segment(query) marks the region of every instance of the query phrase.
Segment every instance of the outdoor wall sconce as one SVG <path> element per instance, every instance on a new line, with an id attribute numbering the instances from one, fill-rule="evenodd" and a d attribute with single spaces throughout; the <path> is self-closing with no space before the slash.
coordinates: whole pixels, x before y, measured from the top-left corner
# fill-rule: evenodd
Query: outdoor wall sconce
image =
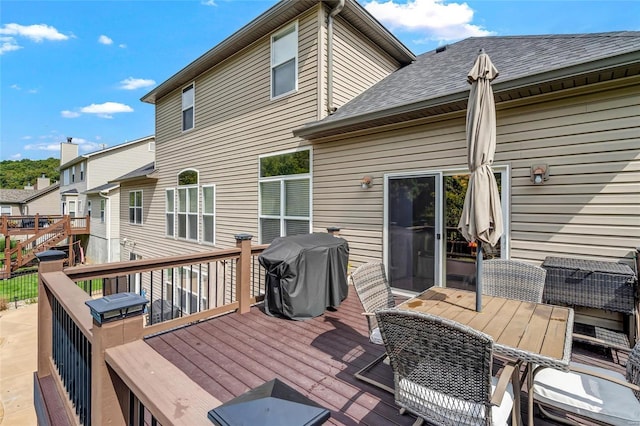
<path id="1" fill-rule="evenodd" d="M 365 176 L 360 180 L 361 188 L 364 190 L 369 189 L 372 185 L 372 177 L 370 176 Z"/>
<path id="2" fill-rule="evenodd" d="M 145 306 L 148 302 L 147 299 L 135 293 L 130 293 L 119 293 L 111 295 L 98 299 L 89 300 L 84 303 L 90 308 L 91 314 L 95 321 L 99 324 L 134 316 L 142 314 Z"/>
<path id="3" fill-rule="evenodd" d="M 548 180 L 548 167 L 545 163 L 540 165 L 533 165 L 531 168 L 531 180 L 535 185 L 539 185 L 544 183 L 544 181 Z"/>

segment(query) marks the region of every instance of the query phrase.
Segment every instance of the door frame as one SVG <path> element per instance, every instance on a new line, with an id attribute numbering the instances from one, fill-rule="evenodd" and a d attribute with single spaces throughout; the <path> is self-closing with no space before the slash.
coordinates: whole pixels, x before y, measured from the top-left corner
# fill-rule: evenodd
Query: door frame
<path id="1" fill-rule="evenodd" d="M 388 276 L 389 258 L 388 211 L 389 179 L 405 177 L 409 178 L 429 176 L 435 176 L 437 185 L 436 200 L 437 215 L 435 220 L 436 234 L 440 236 L 434 254 L 434 286 L 442 286 L 446 281 L 443 268 L 445 248 L 444 212 L 442 211 L 444 203 L 443 182 L 443 177 L 452 175 L 469 173 L 468 168 L 455 167 L 455 168 L 428 169 L 416 171 L 384 173 L 383 202 L 383 262 Z M 494 164 L 491 169 L 502 174 L 501 203 L 503 218 L 503 234 L 501 238 L 501 258 L 506 259 L 510 258 L 510 216 L 511 194 L 511 168 L 509 164 Z M 413 295 L 413 293 L 406 290 L 393 288 L 394 293 L 400 294 Z"/>

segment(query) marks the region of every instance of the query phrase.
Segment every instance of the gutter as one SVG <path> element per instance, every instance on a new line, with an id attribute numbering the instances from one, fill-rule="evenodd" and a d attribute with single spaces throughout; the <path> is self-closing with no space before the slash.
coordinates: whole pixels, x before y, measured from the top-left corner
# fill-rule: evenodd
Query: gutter
<path id="1" fill-rule="evenodd" d="M 346 0 L 339 0 L 339 3 L 331 11 L 327 19 L 327 35 L 328 39 L 327 44 L 327 65 L 328 69 L 327 74 L 327 112 L 332 115 L 337 109 L 333 104 L 333 25 L 334 17 L 338 15 L 342 10 Z"/>

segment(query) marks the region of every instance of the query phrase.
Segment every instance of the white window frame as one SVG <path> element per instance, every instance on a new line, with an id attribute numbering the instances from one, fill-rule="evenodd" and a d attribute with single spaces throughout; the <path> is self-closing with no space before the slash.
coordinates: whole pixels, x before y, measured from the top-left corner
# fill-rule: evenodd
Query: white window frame
<path id="1" fill-rule="evenodd" d="M 100 221 L 101 223 L 105 223 L 106 200 L 103 198 L 101 198 L 100 201 Z"/>
<path id="2" fill-rule="evenodd" d="M 71 168 L 71 183 L 75 183 L 76 167 L 74 164 Z"/>
<path id="3" fill-rule="evenodd" d="M 286 220 L 308 220 L 309 224 L 309 233 L 313 228 L 313 195 L 312 191 L 313 185 L 313 151 L 309 148 L 302 148 L 261 155 L 258 158 L 258 226 L 259 244 L 262 244 L 262 219 L 280 219 L 280 236 L 286 236 Z M 264 158 L 286 154 L 290 154 L 299 151 L 309 151 L 309 172 L 300 174 L 290 175 L 283 175 L 271 177 L 261 177 L 261 160 Z M 307 217 L 285 215 L 286 209 L 286 192 L 285 181 L 290 180 L 300 180 L 303 179 L 308 179 L 309 183 L 309 216 Z M 262 197 L 261 184 L 264 182 L 273 182 L 280 181 L 280 214 L 276 216 L 274 215 L 262 215 Z"/>
<path id="4" fill-rule="evenodd" d="M 299 46 L 298 31 L 298 22 L 297 21 L 285 27 L 271 35 L 270 50 L 271 54 L 270 65 L 270 96 L 272 100 L 274 100 L 288 95 L 297 92 L 298 88 L 298 58 L 299 54 L 298 50 Z M 274 82 L 274 70 L 279 66 L 291 60 L 292 58 L 294 61 L 294 86 L 292 90 L 278 94 L 274 94 L 275 87 Z M 277 61 L 275 53 L 277 39 L 290 33 L 291 32 L 295 34 L 295 50 L 293 58 L 288 56 L 284 59 Z"/>
<path id="5" fill-rule="evenodd" d="M 76 215 L 79 216 L 83 211 L 82 206 L 83 208 L 83 204 L 81 199 L 80 198 L 77 202 Z"/>
<path id="6" fill-rule="evenodd" d="M 208 185 L 202 185 L 201 197 L 202 203 L 202 234 L 201 241 L 206 244 L 210 244 L 215 245 L 216 241 L 216 213 L 215 215 L 216 207 L 216 187 L 213 183 Z M 207 210 L 205 202 L 205 189 L 212 188 L 213 192 L 212 200 L 211 213 L 206 213 Z M 210 217 L 212 221 L 212 234 L 208 240 L 205 234 L 205 218 L 207 218 Z"/>
<path id="7" fill-rule="evenodd" d="M 128 209 L 129 215 L 128 219 L 130 224 L 137 225 L 143 225 L 143 190 L 134 190 L 129 192 L 128 203 Z M 140 220 L 138 223 L 136 213 L 139 209 L 140 213 Z M 131 195 L 134 194 L 134 206 L 131 205 Z M 137 202 L 138 198 L 136 194 L 139 194 L 139 206 Z M 133 209 L 133 222 L 131 215 Z"/>
<path id="8" fill-rule="evenodd" d="M 12 209 L 10 205 L 1 205 L 0 208 L 0 215 L 11 215 Z"/>
<path id="9" fill-rule="evenodd" d="M 176 192 L 175 188 L 166 188 L 165 191 L 165 236 L 175 238 L 176 236 Z M 173 205 L 171 209 L 169 209 L 169 202 L 168 204 L 169 196 L 170 191 Z M 172 231 L 171 235 L 168 231 L 169 220 L 171 221 L 171 227 Z"/>
<path id="10" fill-rule="evenodd" d="M 63 170 L 63 181 L 62 185 L 69 185 L 70 181 L 70 170 L 71 169 L 67 168 Z"/>
<path id="11" fill-rule="evenodd" d="M 76 201 L 75 199 L 73 200 L 69 200 L 68 203 L 68 210 L 69 208 L 68 214 L 71 218 L 76 217 Z"/>
<path id="12" fill-rule="evenodd" d="M 91 200 L 87 200 L 87 214 L 91 219 L 92 209 L 92 202 Z"/>
<path id="13" fill-rule="evenodd" d="M 178 171 L 177 175 L 178 182 L 179 184 L 180 175 L 185 172 L 192 171 L 197 174 L 197 181 L 195 184 L 185 185 L 180 185 L 176 186 L 176 200 L 175 204 L 177 229 L 176 230 L 176 238 L 182 240 L 195 242 L 199 242 L 200 228 L 200 210 L 199 206 L 200 196 L 200 174 L 198 170 L 192 168 L 189 168 Z M 196 211 L 194 212 L 188 210 L 190 204 L 189 191 L 191 188 L 196 190 L 195 199 L 196 197 Z M 196 228 L 194 238 L 190 238 L 189 227 L 189 218 L 195 216 L 196 224 Z M 188 209 L 183 211 L 180 208 L 180 196 L 181 191 L 185 192 L 186 207 Z M 183 214 L 185 217 L 185 236 L 180 236 L 180 218 Z"/>
<path id="14" fill-rule="evenodd" d="M 182 132 L 187 132 L 193 130 L 195 127 L 195 83 L 193 82 L 183 88 L 181 92 L 181 100 L 182 104 L 181 113 L 181 128 Z M 185 118 L 184 114 L 188 109 L 192 109 L 192 115 L 191 126 L 187 128 L 185 126 Z M 185 105 L 185 93 L 191 89 L 193 95 L 192 98 L 192 102 Z"/>
<path id="15" fill-rule="evenodd" d="M 80 181 L 84 181 L 84 172 L 85 164 L 86 163 L 82 162 L 80 164 Z"/>

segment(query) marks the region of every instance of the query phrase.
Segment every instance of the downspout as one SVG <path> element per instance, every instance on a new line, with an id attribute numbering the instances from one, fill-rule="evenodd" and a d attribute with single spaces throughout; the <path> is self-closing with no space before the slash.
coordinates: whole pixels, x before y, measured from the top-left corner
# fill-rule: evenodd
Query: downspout
<path id="1" fill-rule="evenodd" d="M 111 257 L 111 243 L 110 214 L 111 204 L 109 201 L 110 197 L 103 192 L 99 192 L 99 196 L 105 199 L 106 208 L 105 215 L 106 235 L 107 243 L 107 253 L 108 263 L 112 261 Z"/>
<path id="2" fill-rule="evenodd" d="M 327 44 L 327 105 L 327 113 L 332 114 L 338 109 L 333 106 L 333 23 L 334 17 L 341 12 L 345 4 L 345 0 L 339 0 L 339 2 L 334 9 L 332 9 L 327 19 L 327 35 L 328 39 Z"/>

